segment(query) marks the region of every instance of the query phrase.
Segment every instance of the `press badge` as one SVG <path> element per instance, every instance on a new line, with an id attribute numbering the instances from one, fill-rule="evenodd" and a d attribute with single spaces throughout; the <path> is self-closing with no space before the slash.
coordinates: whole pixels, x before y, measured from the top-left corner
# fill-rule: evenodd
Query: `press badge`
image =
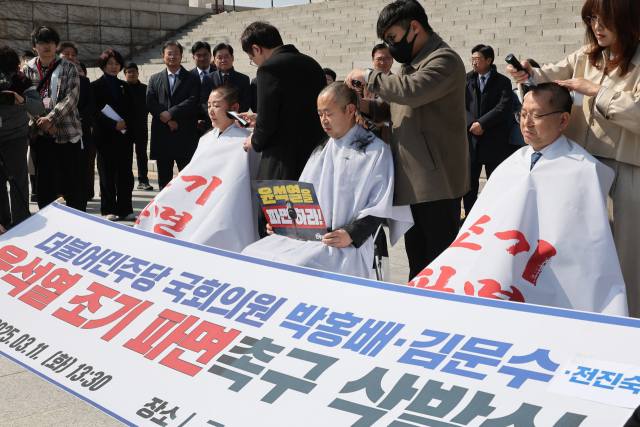
<path id="1" fill-rule="evenodd" d="M 49 109 L 51 104 L 51 99 L 48 97 L 44 98 L 43 97 L 43 102 L 45 109 Z"/>

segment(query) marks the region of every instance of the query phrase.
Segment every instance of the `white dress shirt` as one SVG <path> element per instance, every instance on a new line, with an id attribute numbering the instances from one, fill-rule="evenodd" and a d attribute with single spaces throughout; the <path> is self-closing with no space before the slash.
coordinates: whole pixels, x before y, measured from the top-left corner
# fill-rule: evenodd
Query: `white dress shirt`
<path id="1" fill-rule="evenodd" d="M 177 78 L 181 69 L 180 67 L 175 73 L 171 72 L 168 68 L 167 70 L 169 83 L 170 85 L 170 93 L 173 94 L 173 90 L 175 83 L 175 81 Z"/>
<path id="2" fill-rule="evenodd" d="M 198 71 L 198 73 L 202 84 L 203 80 L 204 76 L 205 76 L 211 72 L 210 69 L 211 68 L 210 66 L 203 70 L 198 67 L 196 67 Z"/>
<path id="3" fill-rule="evenodd" d="M 490 71 L 483 75 L 479 74 L 478 75 L 479 87 L 481 92 L 483 92 L 487 82 L 490 76 L 491 72 L 492 71 Z M 484 83 L 482 82 L 481 77 L 484 77 Z"/>

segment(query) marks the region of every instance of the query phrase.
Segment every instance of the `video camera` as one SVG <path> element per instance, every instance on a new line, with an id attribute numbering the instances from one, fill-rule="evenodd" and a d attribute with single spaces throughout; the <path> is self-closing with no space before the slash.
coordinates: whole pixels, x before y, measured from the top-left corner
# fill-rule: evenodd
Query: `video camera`
<path id="1" fill-rule="evenodd" d="M 15 96 L 11 93 L 1 93 L 1 92 L 9 89 L 12 83 L 12 80 L 10 75 L 2 70 L 0 70 L 0 105 L 13 105 L 15 102 Z"/>

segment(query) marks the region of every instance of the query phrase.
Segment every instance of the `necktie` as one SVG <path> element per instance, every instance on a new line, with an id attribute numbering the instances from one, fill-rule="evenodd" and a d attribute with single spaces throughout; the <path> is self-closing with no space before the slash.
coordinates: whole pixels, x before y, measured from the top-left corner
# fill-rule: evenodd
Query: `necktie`
<path id="1" fill-rule="evenodd" d="M 173 94 L 173 90 L 175 82 L 175 74 L 170 74 L 169 76 L 170 88 L 171 94 Z"/>
<path id="2" fill-rule="evenodd" d="M 485 83 L 486 79 L 485 76 L 481 76 L 480 79 L 480 88 L 481 92 L 483 92 L 485 87 Z"/>
<path id="3" fill-rule="evenodd" d="M 226 73 L 224 76 L 223 74 L 223 78 L 222 80 L 223 84 L 226 83 L 227 83 L 228 76 Z"/>
<path id="4" fill-rule="evenodd" d="M 542 155 L 542 154 L 538 152 L 534 152 L 531 157 L 531 165 L 530 170 L 532 170 L 535 165 Z"/>
<path id="5" fill-rule="evenodd" d="M 205 73 L 206 72 L 202 71 L 200 73 L 200 78 L 202 84 L 203 80 Z"/>

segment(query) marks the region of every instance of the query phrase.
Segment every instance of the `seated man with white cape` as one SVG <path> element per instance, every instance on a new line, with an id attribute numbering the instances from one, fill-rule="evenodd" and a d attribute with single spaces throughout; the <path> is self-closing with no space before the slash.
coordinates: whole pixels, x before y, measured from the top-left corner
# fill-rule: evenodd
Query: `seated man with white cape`
<path id="1" fill-rule="evenodd" d="M 341 83 L 333 83 L 324 88 L 318 98 L 318 111 L 323 128 L 330 138 L 313 152 L 300 177 L 299 181 L 313 184 L 329 231 L 323 238 L 322 242 L 304 241 L 278 235 L 269 230 L 269 236 L 247 247 L 242 253 L 259 258 L 326 271 L 367 278 L 371 278 L 374 255 L 373 237 L 379 225 L 386 219 L 390 229 L 390 241 L 393 246 L 414 223 L 409 206 L 393 207 L 394 181 L 394 171 L 391 150 L 385 143 L 355 122 L 358 100 L 356 92 Z"/>
<path id="2" fill-rule="evenodd" d="M 526 95 L 521 112 L 515 113 L 527 144 L 502 163 L 493 173 L 465 222 L 455 242 L 411 282 L 409 286 L 446 292 L 623 316 L 628 316 L 625 288 L 606 210 L 606 199 L 615 173 L 577 144 L 561 135 L 569 121 L 572 104 L 570 93 L 555 83 L 544 83 Z"/>
<path id="3" fill-rule="evenodd" d="M 202 137 L 191 161 L 156 197 L 139 216 L 134 228 L 234 252 L 239 252 L 259 238 L 255 219 L 258 211 L 258 204 L 251 192 L 250 181 L 256 177 L 260 155 L 251 149 L 247 154 L 243 149 L 243 142 L 250 134 L 249 130 L 242 129 L 231 119 L 226 116 L 227 111 L 239 111 L 240 91 L 232 84 L 223 84 L 213 90 L 208 100 L 208 113 L 214 128 Z"/>

